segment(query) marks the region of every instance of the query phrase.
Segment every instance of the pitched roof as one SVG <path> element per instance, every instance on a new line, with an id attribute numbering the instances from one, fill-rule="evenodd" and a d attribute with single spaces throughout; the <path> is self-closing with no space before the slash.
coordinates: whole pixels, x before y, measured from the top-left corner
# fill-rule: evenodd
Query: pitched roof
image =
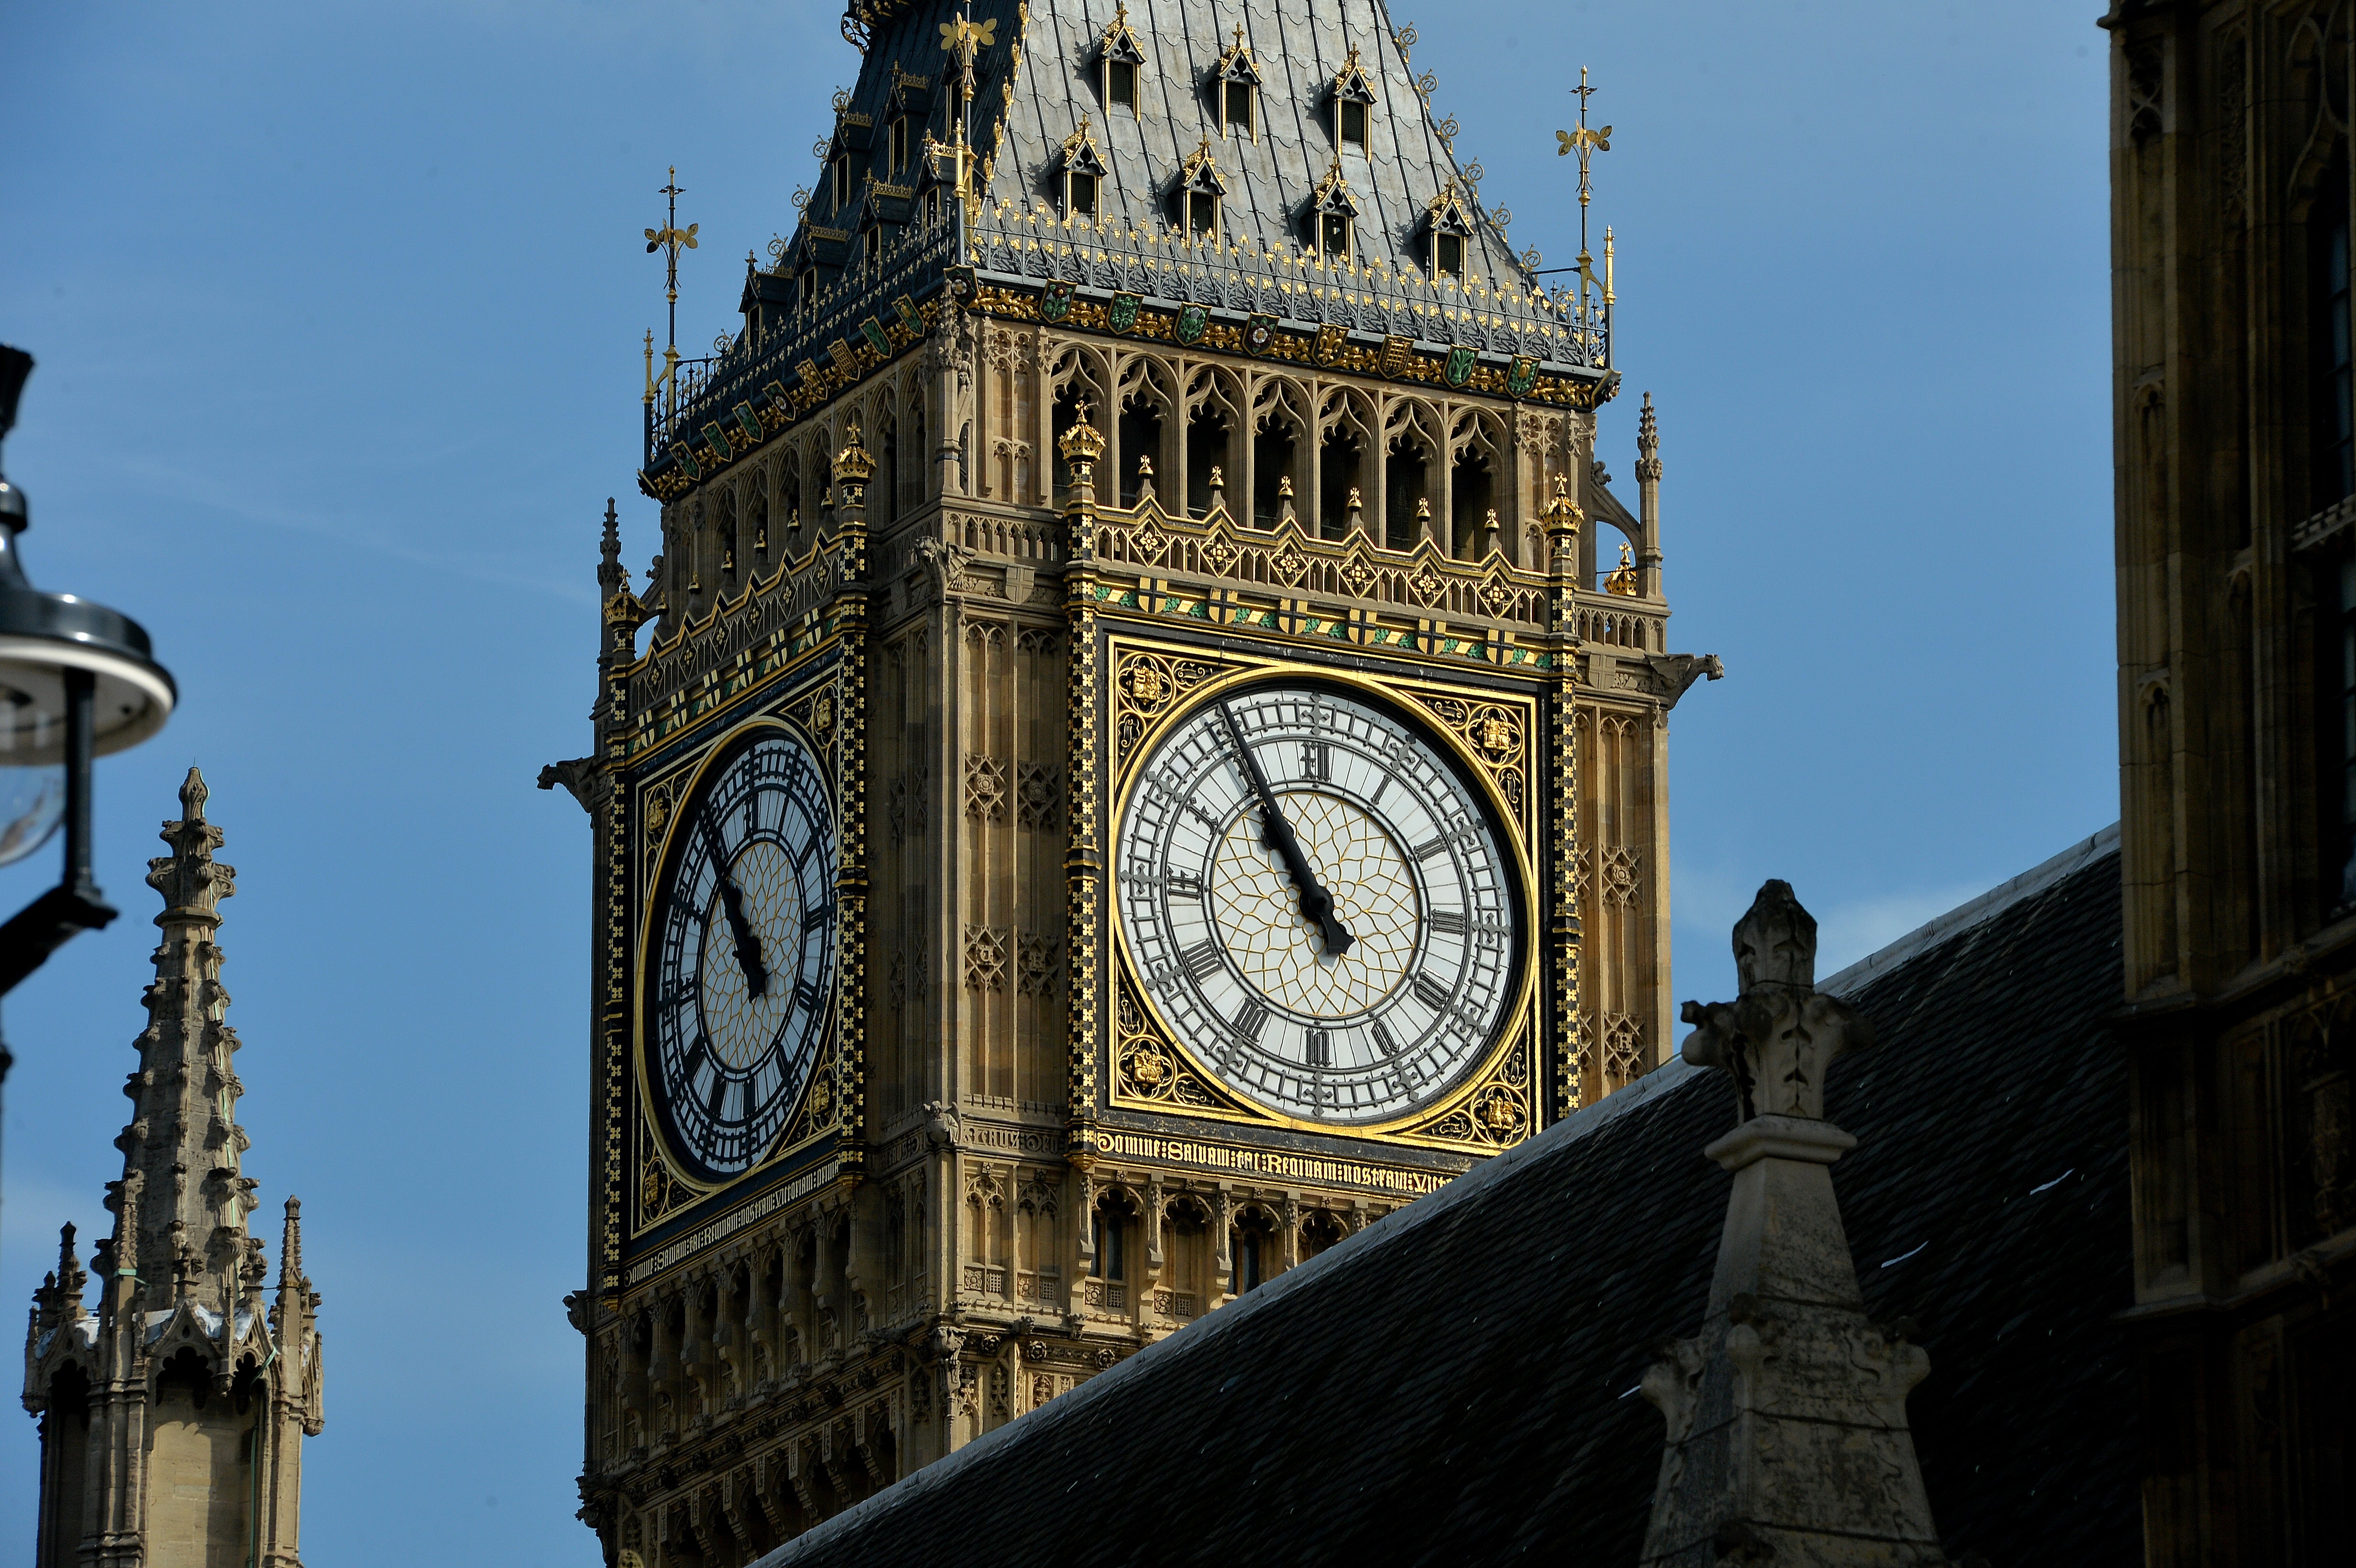
<path id="1" fill-rule="evenodd" d="M 1662 1450 L 1663 1421 L 1635 1392 L 1653 1341 L 1698 1326 L 1730 1179 L 1699 1152 L 1736 1115 L 1730 1082 L 1676 1061 L 1289 1274 L 781 1548 L 765 1565 L 914 1561 L 978 1538 L 1016 1561 L 1123 1563 L 1358 1561 L 1434 1564 L 1523 1557 L 1630 1563 L 1640 1546 Z M 2124 1066 L 2102 1020 L 2120 996 L 2118 858 L 2114 848 L 2017 890 L 1848 993 L 1879 1027 L 1879 1044 L 1835 1063 L 1827 1115 L 1861 1142 L 1833 1171 L 1869 1312 L 1914 1317 L 1933 1371 L 1909 1404 L 1922 1467 L 1948 1551 L 2015 1561 L 2140 1563 L 2131 1367 L 2112 1315 L 2130 1301 Z"/>
<path id="2" fill-rule="evenodd" d="M 1254 312 L 1362 335 L 1362 343 L 1393 336 L 1493 357 L 1530 357 L 1571 380 L 1601 381 L 1610 364 L 1608 312 L 1580 309 L 1575 282 L 1550 293 L 1513 251 L 1503 208 L 1483 199 L 1476 165 L 1455 157 L 1453 120 L 1434 119 L 1419 73 L 1381 0 L 1293 0 L 1281 6 L 1174 0 L 969 0 L 978 37 L 970 138 L 983 175 L 976 215 L 934 191 L 955 183 L 954 160 L 926 153 L 954 143 L 959 62 L 943 47 L 965 11 L 960 0 L 861 0 L 843 22 L 864 53 L 856 84 L 837 95 L 834 128 L 813 149 L 821 163 L 791 235 L 774 250 L 776 272 L 807 280 L 811 297 L 744 334 L 697 375 L 676 431 L 691 433 L 713 412 L 796 389 L 838 340 L 855 350 L 867 319 L 888 335 L 903 298 L 917 305 L 939 292 L 952 265 L 1020 294 L 1058 282 L 1237 318 Z M 1355 213 L 1353 255 L 1344 262 L 1318 255 L 1310 219 L 1319 187 L 1338 167 Z M 1085 121 L 1105 167 L 1093 222 L 1064 211 L 1065 150 Z M 1181 197 L 1191 158 L 1223 195 L 1218 236 L 1207 240 L 1184 232 Z M 1108 35 L 1138 58 L 1136 110 L 1106 101 L 1101 64 Z M 1218 88 L 1239 74 L 1258 78 L 1251 135 L 1224 127 Z M 1365 149 L 1338 142 L 1335 93 L 1370 93 Z M 1436 219 L 1463 240 L 1463 276 L 1434 277 L 1427 238 Z"/>

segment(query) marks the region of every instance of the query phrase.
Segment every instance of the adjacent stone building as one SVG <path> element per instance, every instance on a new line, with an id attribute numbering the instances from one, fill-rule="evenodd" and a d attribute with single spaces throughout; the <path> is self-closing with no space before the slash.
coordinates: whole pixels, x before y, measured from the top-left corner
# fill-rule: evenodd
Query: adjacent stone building
<path id="1" fill-rule="evenodd" d="M 2136 1234 L 2133 1323 L 2145 1394 L 2145 1514 L 2152 1564 L 2325 1561 L 2345 1555 L 2355 1484 L 2346 1445 L 2356 1378 L 2356 399 L 2351 379 L 2351 10 L 2342 3 L 2120 3 L 2110 10 L 2119 713 L 2126 885 L 2122 1035 L 2132 1063 Z"/>
<path id="2" fill-rule="evenodd" d="M 147 880 L 164 901 L 138 1064 L 124 1084 L 134 1115 L 119 1138 L 124 1175 L 106 1189 L 114 1228 L 94 1251 L 95 1300 L 70 1224 L 63 1229 L 58 1266 L 37 1293 L 27 1343 L 25 1404 L 40 1421 L 42 1460 L 35 1568 L 297 1568 L 302 1440 L 321 1431 L 322 1345 L 314 1317 L 320 1301 L 303 1268 L 298 1200 L 288 1198 L 273 1294 L 261 1240 L 248 1233 L 256 1182 L 240 1172 L 248 1138 L 234 1116 L 242 1085 L 232 1061 L 241 1042 L 226 1019 L 219 901 L 234 892 L 234 869 L 213 859 L 224 834 L 206 819 L 207 786 L 193 767 L 181 791 L 181 815 L 161 831 L 173 853 L 151 860 Z"/>

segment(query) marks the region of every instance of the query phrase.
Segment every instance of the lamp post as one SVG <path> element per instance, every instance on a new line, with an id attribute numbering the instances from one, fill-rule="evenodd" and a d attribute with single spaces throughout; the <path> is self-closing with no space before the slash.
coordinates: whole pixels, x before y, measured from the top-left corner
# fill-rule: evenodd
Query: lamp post
<path id="1" fill-rule="evenodd" d="M 0 473 L 0 863 L 33 852 L 63 820 L 65 845 L 62 880 L 0 926 L 0 996 L 4 996 L 80 930 L 103 928 L 118 912 L 104 901 L 91 872 L 91 778 L 92 758 L 132 746 L 160 730 L 177 700 L 177 688 L 169 673 L 154 659 L 146 632 L 128 617 L 86 599 L 35 589 L 25 573 L 16 541 L 30 524 L 26 496 Z M 20 392 L 35 361 L 21 349 L 0 344 L 0 441 L 13 428 Z M 0 1045 L 0 1081 L 10 1060 Z"/>

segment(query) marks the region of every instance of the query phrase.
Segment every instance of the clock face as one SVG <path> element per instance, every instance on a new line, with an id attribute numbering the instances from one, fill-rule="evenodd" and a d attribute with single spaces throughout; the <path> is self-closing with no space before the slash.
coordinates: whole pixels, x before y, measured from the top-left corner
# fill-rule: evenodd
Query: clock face
<path id="1" fill-rule="evenodd" d="M 1418 727 L 1363 697 L 1306 683 L 1252 687 L 1205 704 L 1176 723 L 1144 758 L 1117 836 L 1117 877 L 1122 933 L 1147 993 L 1183 1045 L 1237 1093 L 1286 1115 L 1343 1125 L 1387 1121 L 1440 1096 L 1479 1061 L 1495 1040 L 1516 992 L 1524 913 L 1503 830 L 1457 763 Z"/>
<path id="2" fill-rule="evenodd" d="M 675 1150 L 703 1178 L 723 1179 L 751 1168 L 775 1143 L 808 1080 L 832 1008 L 835 966 L 837 841 L 833 811 L 816 760 L 803 742 L 772 729 L 734 751 L 712 770 L 671 831 L 671 857 L 657 893 L 648 1014 L 648 1068 L 654 1101 Z"/>

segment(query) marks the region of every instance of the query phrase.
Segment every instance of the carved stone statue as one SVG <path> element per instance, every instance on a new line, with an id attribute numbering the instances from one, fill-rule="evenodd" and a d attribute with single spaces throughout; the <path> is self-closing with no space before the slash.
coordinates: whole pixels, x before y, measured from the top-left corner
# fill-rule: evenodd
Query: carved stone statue
<path id="1" fill-rule="evenodd" d="M 1705 1320 L 1696 1338 L 1665 1341 L 1641 1388 L 1667 1418 L 1667 1439 L 1642 1561 L 1650 1563 L 1935 1564 L 1944 1563 L 1906 1424 L 1905 1396 L 1929 1371 L 1926 1352 L 1908 1341 L 1909 1325 L 1876 1326 L 1866 1318 L 1828 1169 L 1857 1140 L 1823 1119 L 1825 1070 L 1837 1054 L 1872 1044 L 1871 1024 L 1842 1002 L 1814 989 L 1816 924 L 1783 881 L 1769 880 L 1733 933 L 1740 994 L 1733 1003 L 1685 1004 L 1684 1018 L 1697 1026 L 1682 1046 L 1687 1062 L 1727 1069 L 1737 1080 L 1742 1121 L 1703 1151 L 1735 1175 Z"/>

